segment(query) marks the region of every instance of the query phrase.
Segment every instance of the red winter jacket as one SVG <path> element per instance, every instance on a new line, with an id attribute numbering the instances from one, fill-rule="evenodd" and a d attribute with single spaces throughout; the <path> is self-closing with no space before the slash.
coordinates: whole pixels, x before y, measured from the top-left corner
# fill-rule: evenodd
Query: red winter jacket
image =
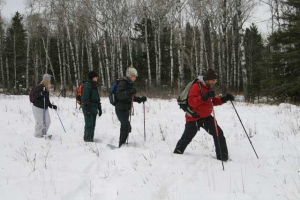
<path id="1" fill-rule="evenodd" d="M 212 112 L 212 104 L 213 101 L 214 106 L 222 105 L 222 103 L 221 98 L 215 98 L 209 98 L 206 102 L 202 102 L 201 96 L 200 93 L 199 80 L 196 80 L 198 81 L 191 86 L 188 97 L 188 104 L 189 106 L 192 111 L 198 113 L 198 115 L 201 117 L 197 118 L 193 118 L 189 116 L 186 113 L 186 122 L 196 121 L 202 118 L 205 118 L 210 116 Z M 201 82 L 202 88 L 202 95 L 204 95 L 207 91 L 212 89 Z M 211 103 L 211 99 L 212 99 L 212 101 Z"/>

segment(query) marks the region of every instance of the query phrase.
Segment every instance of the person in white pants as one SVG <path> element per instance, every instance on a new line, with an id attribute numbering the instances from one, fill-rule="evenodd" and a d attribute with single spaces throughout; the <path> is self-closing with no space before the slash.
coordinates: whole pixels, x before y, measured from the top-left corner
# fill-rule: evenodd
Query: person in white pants
<path id="1" fill-rule="evenodd" d="M 50 89 L 51 85 L 51 77 L 49 74 L 45 74 L 44 76 L 43 74 L 43 79 L 39 85 L 35 86 L 32 90 L 30 94 L 30 99 L 32 99 L 33 104 L 32 109 L 34 117 L 36 121 L 35 127 L 35 131 L 34 136 L 39 138 L 42 137 L 47 134 L 51 122 L 48 107 L 57 110 L 57 106 L 50 103 L 49 94 Z M 45 112 L 45 117 L 44 114 L 44 110 Z M 44 101 L 45 99 L 45 103 L 44 105 Z"/>

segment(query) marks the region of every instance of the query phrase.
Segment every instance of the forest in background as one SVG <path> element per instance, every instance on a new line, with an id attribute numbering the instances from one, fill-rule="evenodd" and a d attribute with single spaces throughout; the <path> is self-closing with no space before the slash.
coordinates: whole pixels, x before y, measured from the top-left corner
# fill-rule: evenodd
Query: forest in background
<path id="1" fill-rule="evenodd" d="M 135 67 L 139 73 L 137 81 L 139 89 L 151 93 L 163 92 L 170 95 L 177 95 L 184 88 L 187 83 L 210 68 L 215 69 L 219 75 L 217 86 L 222 93 L 231 92 L 237 94 L 243 94 L 247 102 L 253 102 L 265 97 L 281 101 L 300 102 L 300 0 L 267 0 L 261 1 L 269 6 L 271 15 L 272 32 L 267 38 L 263 38 L 256 25 L 244 28 L 244 24 L 250 17 L 258 2 L 253 0 L 94 0 L 24 0 L 26 4 L 26 13 L 17 12 L 12 19 L 6 19 L 0 14 L 0 87 L 2 92 L 9 94 L 27 94 L 32 86 L 39 83 L 43 74 L 48 73 L 53 76 L 53 84 L 55 88 L 62 96 L 66 96 L 68 91 L 74 95 L 77 87 L 86 77 L 89 71 L 94 70 L 99 74 L 99 87 L 103 92 L 107 92 L 110 86 L 116 79 L 124 76 L 127 67 Z M 6 1 L 0 0 L 0 11 Z"/>

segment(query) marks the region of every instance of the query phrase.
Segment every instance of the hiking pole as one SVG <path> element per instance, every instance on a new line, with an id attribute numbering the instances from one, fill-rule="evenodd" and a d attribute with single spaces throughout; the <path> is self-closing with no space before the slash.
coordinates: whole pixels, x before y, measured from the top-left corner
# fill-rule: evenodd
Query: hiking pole
<path id="1" fill-rule="evenodd" d="M 131 130 L 131 120 L 133 105 L 134 95 L 132 95 L 131 103 L 130 112 L 129 120 L 130 124 L 129 122 L 128 132 L 127 141 L 127 146 L 128 144 L 129 130 L 129 127 Z"/>
<path id="2" fill-rule="evenodd" d="M 220 152 L 221 158 L 222 163 L 223 171 L 225 171 L 224 166 L 223 157 L 220 143 L 219 134 L 217 125 L 215 112 L 214 109 L 213 102 L 211 102 L 212 104 L 212 110 L 214 117 L 213 116 L 214 120 L 214 123 L 216 131 L 217 138 L 218 140 L 218 144 Z"/>
<path id="3" fill-rule="evenodd" d="M 143 102 L 143 106 L 144 118 L 144 141 L 146 141 L 146 135 L 145 122 L 145 102 Z"/>
<path id="4" fill-rule="evenodd" d="M 244 126 L 238 113 L 232 101 L 230 101 L 239 119 L 239 121 L 240 121 L 242 126 L 244 130 L 251 145 L 256 155 L 257 159 L 259 159 L 258 155 L 250 139 L 249 135 L 248 135 L 246 130 Z"/>
<path id="5" fill-rule="evenodd" d="M 57 110 L 56 111 L 57 115 L 60 121 L 65 133 L 66 133 L 66 131 L 61 120 Z"/>
<path id="6" fill-rule="evenodd" d="M 47 130 L 46 126 L 45 111 L 46 104 L 45 99 L 46 98 L 45 95 L 45 87 L 43 87 L 43 93 L 44 91 L 43 98 L 44 102 L 43 115 L 44 129 L 44 133 L 46 139 Z"/>

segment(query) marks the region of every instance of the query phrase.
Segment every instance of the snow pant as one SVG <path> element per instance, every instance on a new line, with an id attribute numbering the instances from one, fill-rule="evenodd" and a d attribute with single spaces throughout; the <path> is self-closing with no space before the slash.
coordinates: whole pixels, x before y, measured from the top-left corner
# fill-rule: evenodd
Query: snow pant
<path id="1" fill-rule="evenodd" d="M 210 115 L 209 117 L 201 119 L 197 121 L 189 122 L 186 123 L 184 132 L 181 138 L 178 142 L 174 151 L 174 153 L 178 153 L 180 154 L 184 153 L 185 150 L 188 145 L 192 140 L 200 128 L 201 127 L 205 129 L 209 134 L 213 136 L 215 147 L 216 155 L 218 159 L 222 159 L 221 158 L 220 150 L 218 142 L 218 137 L 216 133 L 216 130 L 214 122 L 214 118 Z M 225 137 L 224 137 L 222 129 L 217 125 L 219 136 L 220 145 L 223 159 L 228 159 L 228 151 Z"/>
<path id="2" fill-rule="evenodd" d="M 131 132 L 131 125 L 129 121 L 129 119 L 130 111 L 128 110 L 122 109 L 117 107 L 115 108 L 116 114 L 121 124 L 120 133 L 119 143 L 119 147 L 121 147 L 126 141 L 130 132 Z"/>
<path id="3" fill-rule="evenodd" d="M 96 120 L 97 114 L 92 114 L 88 115 L 84 112 L 85 125 L 84 132 L 84 141 L 89 142 L 93 142 L 94 137 L 94 133 L 96 124 Z"/>
<path id="4" fill-rule="evenodd" d="M 49 113 L 49 109 L 46 109 L 45 112 L 45 120 L 44 117 L 44 109 L 40 108 L 37 107 L 33 105 L 32 108 L 33 114 L 36 121 L 35 127 L 35 131 L 34 136 L 39 138 L 44 136 L 44 135 L 48 133 L 48 130 L 51 122 Z"/>

